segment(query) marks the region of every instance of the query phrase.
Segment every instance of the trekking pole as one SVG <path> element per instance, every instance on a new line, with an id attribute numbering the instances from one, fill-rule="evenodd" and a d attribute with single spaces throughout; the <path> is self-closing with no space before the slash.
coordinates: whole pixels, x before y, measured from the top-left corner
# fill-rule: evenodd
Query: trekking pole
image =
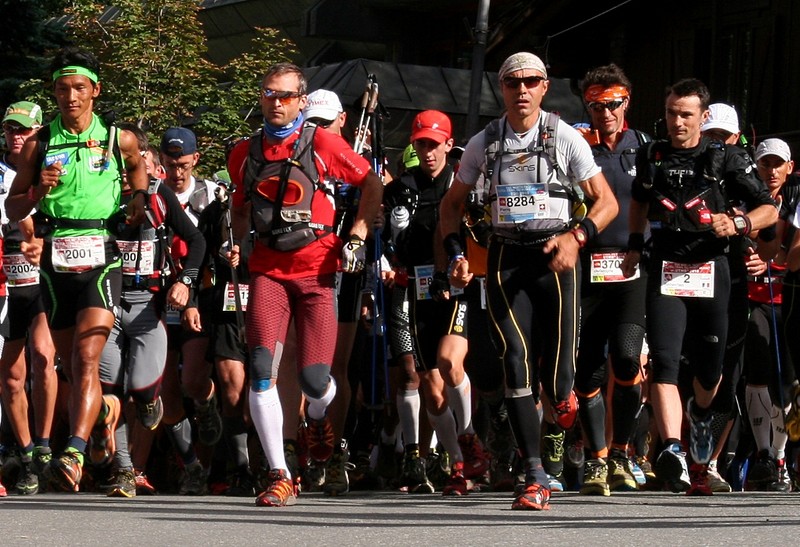
<path id="1" fill-rule="evenodd" d="M 783 384 L 782 367 L 778 334 L 777 315 L 775 307 L 771 263 L 771 259 L 767 263 L 767 278 L 769 290 L 772 326 L 775 349 L 778 378 L 777 385 L 781 412 L 785 417 L 784 410 L 785 408 L 783 392 Z"/>
<path id="2" fill-rule="evenodd" d="M 353 149 L 360 155 L 363 151 L 371 121 L 378 101 L 378 86 L 376 78 L 374 74 L 369 74 L 366 88 L 362 100 L 362 110 L 358 126 L 356 129 L 356 137 Z"/>
<path id="3" fill-rule="evenodd" d="M 215 191 L 215 196 L 219 202 L 224 212 L 225 227 L 227 232 L 228 251 L 232 252 L 234 244 L 230 206 L 230 194 L 233 190 L 225 180 L 217 180 L 218 187 Z M 244 314 L 239 285 L 238 267 L 234 267 L 229 263 L 231 274 L 231 282 L 234 292 L 234 298 L 238 337 L 241 344 L 246 346 L 246 336 Z"/>

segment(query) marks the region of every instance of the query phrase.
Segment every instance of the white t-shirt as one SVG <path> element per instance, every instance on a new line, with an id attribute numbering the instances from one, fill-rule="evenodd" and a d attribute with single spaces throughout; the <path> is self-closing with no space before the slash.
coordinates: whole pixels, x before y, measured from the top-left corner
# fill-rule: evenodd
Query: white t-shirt
<path id="1" fill-rule="evenodd" d="M 533 230 L 560 230 L 570 220 L 572 212 L 571 190 L 581 193 L 579 184 L 600 172 L 601 168 L 596 164 L 590 146 L 578 132 L 559 118 L 555 140 L 558 169 L 555 169 L 549 153 L 541 149 L 540 135 L 547 117 L 542 110 L 538 121 L 526 134 L 517 135 L 508 123 L 505 116 L 500 120 L 500 136 L 503 141 L 503 154 L 495 164 L 491 186 L 488 195 L 493 207 L 503 204 L 506 214 L 493 215 L 496 228 L 511 228 L 527 219 L 526 228 Z M 482 130 L 469 141 L 462 156 L 457 178 L 465 184 L 474 185 L 486 179 L 486 131 Z M 497 188 L 506 184 L 515 188 L 509 188 Z M 524 198 L 537 194 L 535 200 Z M 551 144 L 552 140 L 545 139 L 545 144 Z M 506 200 L 495 198 L 507 196 Z"/>

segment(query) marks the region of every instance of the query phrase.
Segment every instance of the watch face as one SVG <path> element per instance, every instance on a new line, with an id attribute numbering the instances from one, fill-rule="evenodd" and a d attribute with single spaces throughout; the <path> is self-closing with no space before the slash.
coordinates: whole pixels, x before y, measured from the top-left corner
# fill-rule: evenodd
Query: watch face
<path id="1" fill-rule="evenodd" d="M 184 276 L 180 278 L 180 282 L 188 286 L 191 286 L 192 284 L 191 278 L 188 277 L 188 276 Z"/>

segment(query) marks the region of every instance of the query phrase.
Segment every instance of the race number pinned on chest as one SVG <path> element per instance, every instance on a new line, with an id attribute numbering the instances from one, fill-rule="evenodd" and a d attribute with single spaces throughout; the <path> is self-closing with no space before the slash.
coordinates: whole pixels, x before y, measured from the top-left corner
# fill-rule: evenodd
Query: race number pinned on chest
<path id="1" fill-rule="evenodd" d="M 105 265 L 105 251 L 104 238 L 100 236 L 76 236 L 72 237 L 53 237 L 52 242 L 52 264 L 55 272 L 64 273 L 78 273 L 88 271 Z"/>
<path id="2" fill-rule="evenodd" d="M 661 294 L 672 296 L 702 298 L 714 298 L 714 282 L 715 262 L 689 264 L 679 263 L 664 260 L 662 264 L 661 285 Z"/>
<path id="3" fill-rule="evenodd" d="M 433 297 L 430 296 L 429 289 L 433 279 L 434 269 L 434 265 L 414 266 L 415 278 L 415 284 L 416 300 L 429 300 Z M 464 293 L 463 289 L 450 286 L 450 293 L 451 297 L 457 296 Z"/>
<path id="4" fill-rule="evenodd" d="M 5 255 L 2 259 L 3 270 L 7 278 L 7 285 L 10 287 L 19 287 L 35 285 L 39 285 L 39 268 L 28 261 L 23 254 L 18 253 Z"/>
<path id="5" fill-rule="evenodd" d="M 492 210 L 493 222 L 495 226 L 517 224 L 529 220 L 550 218 L 548 189 L 546 183 L 527 183 L 525 184 L 503 184 L 496 186 L 496 199 L 492 204 Z"/>
<path id="6" fill-rule="evenodd" d="M 631 281 L 640 277 L 640 272 L 637 266 L 634 276 L 627 278 L 623 275 L 620 267 L 625 256 L 625 252 L 598 252 L 591 254 L 590 269 L 590 279 L 592 283 L 606 283 Z"/>
<path id="7" fill-rule="evenodd" d="M 234 286 L 231 282 L 227 282 L 225 288 L 225 294 L 223 304 L 223 311 L 228 312 L 236 312 L 236 299 L 234 291 Z M 238 286 L 242 310 L 243 311 L 247 311 L 247 306 L 249 294 L 249 285 L 240 283 Z"/>
<path id="8" fill-rule="evenodd" d="M 151 241 L 126 241 L 118 240 L 117 243 L 123 259 L 122 271 L 123 275 L 134 275 L 138 273 L 141 275 L 148 276 L 154 274 L 154 243 Z"/>

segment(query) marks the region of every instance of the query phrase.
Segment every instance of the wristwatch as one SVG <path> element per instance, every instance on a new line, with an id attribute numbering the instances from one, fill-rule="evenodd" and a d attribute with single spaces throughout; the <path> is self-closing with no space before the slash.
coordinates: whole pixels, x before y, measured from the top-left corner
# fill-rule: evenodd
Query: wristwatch
<path id="1" fill-rule="evenodd" d="M 575 239 L 579 243 L 579 248 L 583 248 L 586 244 L 588 242 L 588 238 L 585 230 L 579 227 L 577 227 L 570 230 Z"/>
<path id="2" fill-rule="evenodd" d="M 192 288 L 193 284 L 193 283 L 192 279 L 188 276 L 186 275 L 182 275 L 177 281 L 187 286 L 187 288 Z"/>
<path id="3" fill-rule="evenodd" d="M 748 231 L 748 219 L 743 215 L 737 215 L 732 218 L 734 225 L 736 233 L 742 235 L 746 235 Z"/>

